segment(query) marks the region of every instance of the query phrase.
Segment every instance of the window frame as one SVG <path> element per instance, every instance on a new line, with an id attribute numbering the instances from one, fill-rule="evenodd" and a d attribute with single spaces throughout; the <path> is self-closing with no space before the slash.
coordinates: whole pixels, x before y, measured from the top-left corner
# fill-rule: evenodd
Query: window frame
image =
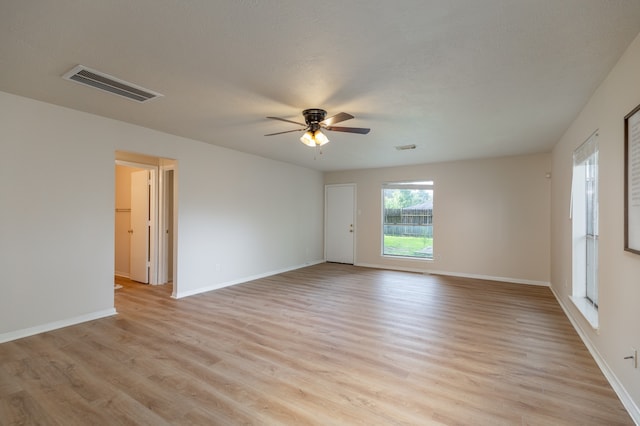
<path id="1" fill-rule="evenodd" d="M 595 132 L 582 144 L 575 150 L 573 155 L 571 208 L 572 230 L 572 277 L 571 300 L 595 330 L 598 329 L 598 308 L 599 300 L 598 295 L 599 289 L 598 280 L 599 270 L 598 259 L 599 231 L 598 227 L 599 215 L 598 193 L 599 189 L 599 147 L 597 137 L 599 133 Z"/>
<path id="2" fill-rule="evenodd" d="M 422 190 L 426 190 L 431 191 L 431 198 L 434 199 L 434 184 L 433 180 L 416 180 L 414 181 L 388 182 L 384 182 L 381 187 L 381 229 L 380 254 L 382 257 L 408 260 L 427 261 L 433 261 L 434 255 L 432 250 L 431 255 L 423 257 L 419 256 L 412 256 L 397 254 L 385 254 L 385 190 L 403 189 Z M 435 205 L 432 208 L 431 225 L 433 234 L 433 220 Z M 431 246 L 433 250 L 433 237 L 432 235 L 432 242 Z"/>

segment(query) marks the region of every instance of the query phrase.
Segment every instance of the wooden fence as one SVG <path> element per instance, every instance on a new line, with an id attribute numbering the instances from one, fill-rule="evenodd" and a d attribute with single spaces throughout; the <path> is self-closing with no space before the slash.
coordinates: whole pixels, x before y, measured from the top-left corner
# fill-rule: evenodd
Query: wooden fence
<path id="1" fill-rule="evenodd" d="M 415 236 L 429 238 L 433 238 L 433 218 L 432 209 L 384 209 L 384 235 L 403 236 Z"/>

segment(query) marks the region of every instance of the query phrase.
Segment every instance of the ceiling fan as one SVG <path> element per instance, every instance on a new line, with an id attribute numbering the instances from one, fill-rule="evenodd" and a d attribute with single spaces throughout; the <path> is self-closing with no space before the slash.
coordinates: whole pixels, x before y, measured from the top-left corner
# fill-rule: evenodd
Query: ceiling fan
<path id="1" fill-rule="evenodd" d="M 269 136 L 293 132 L 305 131 L 304 135 L 300 138 L 301 142 L 310 147 L 321 146 L 329 142 L 328 138 L 322 133 L 321 129 L 332 131 L 365 134 L 369 133 L 370 128 L 363 128 L 335 126 L 333 124 L 355 118 L 350 114 L 342 112 L 326 119 L 326 110 L 315 108 L 310 109 L 305 109 L 302 113 L 305 119 L 306 124 L 278 117 L 268 117 L 266 118 L 278 120 L 303 126 L 302 128 L 291 130 L 267 134 L 264 136 Z"/>

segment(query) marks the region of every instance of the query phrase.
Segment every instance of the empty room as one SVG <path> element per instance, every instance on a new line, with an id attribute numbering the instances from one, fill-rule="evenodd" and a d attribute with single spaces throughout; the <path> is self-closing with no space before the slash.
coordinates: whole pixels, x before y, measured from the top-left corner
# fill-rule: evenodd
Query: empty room
<path id="1" fill-rule="evenodd" d="M 0 424 L 96 424 L 631 425 L 640 422 L 640 1 L 617 0 L 291 1 L 119 1 L 36 0 L 0 2 L 0 270 Z"/>

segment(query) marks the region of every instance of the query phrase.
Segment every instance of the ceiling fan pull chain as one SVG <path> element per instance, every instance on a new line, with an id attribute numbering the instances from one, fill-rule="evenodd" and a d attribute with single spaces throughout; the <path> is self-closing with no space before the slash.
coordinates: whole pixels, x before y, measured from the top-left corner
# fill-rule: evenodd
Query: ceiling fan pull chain
<path id="1" fill-rule="evenodd" d="M 319 145 L 316 145 L 314 151 L 314 161 L 318 160 L 318 156 L 320 156 L 323 154 L 322 149 L 323 148 Z"/>

